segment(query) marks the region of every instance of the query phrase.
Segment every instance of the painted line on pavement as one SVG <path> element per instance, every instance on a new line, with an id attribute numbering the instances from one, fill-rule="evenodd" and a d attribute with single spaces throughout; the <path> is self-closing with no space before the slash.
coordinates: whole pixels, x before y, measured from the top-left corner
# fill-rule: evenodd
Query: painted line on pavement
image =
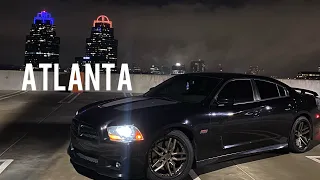
<path id="1" fill-rule="evenodd" d="M 67 102 L 67 103 L 71 103 L 81 94 L 83 93 L 77 93 L 72 99 Z"/>
<path id="2" fill-rule="evenodd" d="M 23 91 L 19 90 L 17 91 L 16 91 L 6 94 L 1 95 L 0 98 L 8 96 L 14 94 L 21 92 Z"/>
<path id="3" fill-rule="evenodd" d="M 232 161 L 238 169 L 239 169 L 249 177 L 253 180 L 257 180 L 253 177 L 248 173 L 244 170 L 238 165 L 233 161 Z"/>
<path id="4" fill-rule="evenodd" d="M 20 91 L 22 92 L 18 92 L 14 94 L 10 95 L 0 98 L 0 100 L 2 100 L 6 99 L 20 95 L 28 92 L 29 91 Z"/>
<path id="5" fill-rule="evenodd" d="M 199 176 L 197 175 L 193 169 L 191 169 L 189 173 L 190 177 L 194 180 L 201 180 Z"/>
<path id="6" fill-rule="evenodd" d="M 26 132 L 26 133 L 12 144 L 0 154 L 0 157 L 13 147 L 15 145 L 23 139 L 29 132 Z M 41 120 L 40 121 L 39 120 L 37 124 L 40 124 L 41 123 L 46 119 L 52 114 L 59 109 L 62 105 L 61 103 L 59 106 L 58 106 L 53 110 L 45 117 Z"/>
<path id="7" fill-rule="evenodd" d="M 320 163 L 320 156 L 306 156 L 306 158 L 307 158 L 314 161 L 318 163 Z"/>
<path id="8" fill-rule="evenodd" d="M 2 163 L 0 166 L 0 174 L 15 160 L 12 159 L 2 159 L 4 160 L 0 160 L 0 163 Z"/>
<path id="9" fill-rule="evenodd" d="M 72 95 L 74 94 L 72 93 L 69 94 L 69 95 L 65 97 L 61 100 L 57 103 L 64 103 L 64 101 Z"/>

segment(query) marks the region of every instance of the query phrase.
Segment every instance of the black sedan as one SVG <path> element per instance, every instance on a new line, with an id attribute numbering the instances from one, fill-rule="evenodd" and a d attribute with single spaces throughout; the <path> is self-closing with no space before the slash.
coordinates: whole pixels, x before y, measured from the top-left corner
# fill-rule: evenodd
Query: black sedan
<path id="1" fill-rule="evenodd" d="M 71 130 L 71 140 L 68 151 L 71 161 L 75 168 L 82 167 L 93 170 L 102 175 L 115 178 L 135 178 L 146 177 L 151 180 L 170 179 L 178 180 L 185 179 L 191 169 L 210 163 L 222 161 L 245 155 L 277 149 L 286 148 L 295 153 L 302 153 L 310 149 L 310 142 L 318 131 L 320 122 L 317 93 L 308 90 L 292 88 L 276 79 L 258 76 L 226 73 L 195 73 L 174 76 L 140 96 L 102 101 L 87 105 L 79 110 L 72 121 Z"/>

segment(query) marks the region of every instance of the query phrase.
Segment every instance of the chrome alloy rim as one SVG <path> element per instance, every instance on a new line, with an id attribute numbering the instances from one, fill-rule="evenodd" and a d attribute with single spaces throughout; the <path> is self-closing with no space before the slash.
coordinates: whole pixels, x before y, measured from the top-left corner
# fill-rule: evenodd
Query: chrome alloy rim
<path id="1" fill-rule="evenodd" d="M 296 145 L 298 148 L 303 150 L 307 148 L 309 143 L 311 139 L 311 128 L 308 122 L 304 121 L 302 121 L 296 125 L 295 132 L 295 137 Z"/>
<path id="2" fill-rule="evenodd" d="M 152 149 L 150 149 L 149 156 L 149 167 L 154 174 L 161 177 L 168 177 L 173 178 L 180 175 L 183 171 L 184 170 L 187 163 L 187 159 L 188 155 L 185 148 L 179 140 L 173 137 L 167 137 L 169 138 L 162 139 L 153 144 Z"/>

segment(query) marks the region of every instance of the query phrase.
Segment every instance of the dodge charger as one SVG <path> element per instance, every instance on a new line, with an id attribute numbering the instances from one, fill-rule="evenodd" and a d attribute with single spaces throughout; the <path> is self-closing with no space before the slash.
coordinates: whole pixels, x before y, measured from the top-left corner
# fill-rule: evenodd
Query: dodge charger
<path id="1" fill-rule="evenodd" d="M 293 88 L 277 80 L 268 77 L 228 73 L 192 73 L 175 76 L 163 82 L 142 95 L 132 97 L 109 99 L 95 102 L 79 109 L 72 120 L 71 129 L 71 140 L 68 149 L 70 160 L 75 168 L 83 168 L 92 170 L 102 175 L 114 178 L 140 178 L 145 177 L 152 180 L 169 179 L 179 180 L 187 178 L 190 169 L 251 154 L 284 148 L 294 153 L 302 153 L 309 150 L 311 141 L 319 131 L 320 117 L 317 93 L 309 90 Z"/>

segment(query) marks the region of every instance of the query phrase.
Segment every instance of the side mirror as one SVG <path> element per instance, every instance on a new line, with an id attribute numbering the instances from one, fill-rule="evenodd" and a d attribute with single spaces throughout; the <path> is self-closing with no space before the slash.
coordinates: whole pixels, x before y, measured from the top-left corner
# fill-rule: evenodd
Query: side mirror
<path id="1" fill-rule="evenodd" d="M 218 99 L 217 101 L 218 105 L 222 105 L 227 106 L 233 105 L 235 103 L 234 99 L 228 99 L 224 98 L 222 99 Z"/>

